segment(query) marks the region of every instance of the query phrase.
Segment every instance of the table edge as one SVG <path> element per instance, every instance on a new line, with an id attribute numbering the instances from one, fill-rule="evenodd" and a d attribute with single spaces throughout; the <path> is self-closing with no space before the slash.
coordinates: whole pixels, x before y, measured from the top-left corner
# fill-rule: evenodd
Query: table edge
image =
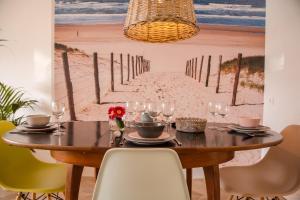
<path id="1" fill-rule="evenodd" d="M 193 147 L 192 148 L 178 147 L 162 147 L 165 148 L 169 148 L 181 153 L 189 153 L 194 152 L 192 153 L 203 152 L 218 152 L 239 151 L 250 150 L 266 148 L 278 145 L 279 144 L 283 141 L 283 136 L 281 136 L 280 140 L 264 144 L 258 144 L 248 145 L 240 147 L 239 146 L 223 147 L 201 147 L 197 148 Z M 104 152 L 112 148 L 121 148 L 123 147 L 118 147 L 112 146 L 104 147 L 98 148 L 100 147 L 67 147 L 69 146 L 60 147 L 48 145 L 35 144 L 31 144 L 29 145 L 11 141 L 4 137 L 5 135 L 10 133 L 7 133 L 2 136 L 3 141 L 8 144 L 14 146 L 32 149 L 48 150 L 63 151 L 73 151 L 94 152 Z M 152 148 L 156 148 L 158 147 L 154 147 Z M 127 148 L 129 147 L 124 147 Z"/>

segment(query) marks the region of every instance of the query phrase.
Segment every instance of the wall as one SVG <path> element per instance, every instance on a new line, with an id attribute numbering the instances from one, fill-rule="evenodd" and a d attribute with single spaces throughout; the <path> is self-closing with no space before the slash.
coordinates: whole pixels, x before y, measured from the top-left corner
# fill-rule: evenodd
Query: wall
<path id="1" fill-rule="evenodd" d="M 0 47 L 0 67 L 1 71 L 0 76 L 0 80 L 16 87 L 23 87 L 29 96 L 36 98 L 40 103 L 39 111 L 45 112 L 49 111 L 49 104 L 51 100 L 52 68 L 52 37 L 52 27 L 53 21 L 52 16 L 53 10 L 49 9 L 54 5 L 52 1 L 46 0 L 28 0 L 24 1 L 14 0 L 0 0 L 0 37 L 9 40 L 6 42 L 2 42 L 5 46 Z"/>
<path id="2" fill-rule="evenodd" d="M 300 71 L 299 55 L 300 49 L 300 0 L 267 0 L 267 13 L 266 36 L 266 60 L 265 87 L 264 124 L 277 131 L 281 131 L 285 127 L 290 124 L 300 124 L 300 77 L 299 79 Z M 287 198 L 290 200 L 296 200 L 300 199 L 300 192 L 297 193 Z"/>
<path id="3" fill-rule="evenodd" d="M 264 122 L 267 126 L 271 126 L 275 130 L 280 131 L 289 124 L 300 124 L 300 78 L 299 80 L 300 70 L 299 56 L 300 48 L 300 0 L 291 0 L 287 1 L 283 0 L 268 0 L 267 3 L 266 46 L 266 57 L 265 90 Z"/>

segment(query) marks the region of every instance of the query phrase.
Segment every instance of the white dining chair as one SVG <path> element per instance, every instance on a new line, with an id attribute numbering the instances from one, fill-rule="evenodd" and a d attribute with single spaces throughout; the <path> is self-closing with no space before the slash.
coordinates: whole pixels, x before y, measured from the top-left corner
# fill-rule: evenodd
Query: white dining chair
<path id="1" fill-rule="evenodd" d="M 220 169 L 221 184 L 224 190 L 233 195 L 231 195 L 230 199 L 244 199 L 252 199 L 258 197 L 262 200 L 270 198 L 273 199 L 279 199 L 284 196 L 292 194 L 299 189 L 300 183 L 300 125 L 291 125 L 284 129 L 282 133 L 284 139 L 282 143 L 277 146 L 271 147 L 265 157 L 259 162 L 253 165 L 248 166 L 225 167 Z"/>
<path id="2" fill-rule="evenodd" d="M 170 149 L 162 149 L 158 148 L 154 149 L 132 149 L 118 148 L 107 151 L 103 159 L 99 172 L 93 196 L 93 200 L 190 200 L 187 185 L 183 173 L 181 164 L 178 156 L 176 152 Z"/>

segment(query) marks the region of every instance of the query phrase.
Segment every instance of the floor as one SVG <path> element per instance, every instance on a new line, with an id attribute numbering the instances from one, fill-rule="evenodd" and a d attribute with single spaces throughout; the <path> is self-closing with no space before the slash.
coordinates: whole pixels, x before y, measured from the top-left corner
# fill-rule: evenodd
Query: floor
<path id="1" fill-rule="evenodd" d="M 92 195 L 94 184 L 94 178 L 90 177 L 84 177 L 82 180 L 80 191 L 80 195 L 79 200 L 87 200 L 92 199 Z M 205 184 L 204 180 L 201 179 L 197 179 L 193 181 L 193 189 L 192 200 L 204 200 L 208 199 L 206 197 Z M 15 200 L 16 196 L 16 194 L 11 192 L 7 192 L 2 190 L 0 190 L 0 200 Z M 221 200 L 227 200 L 228 198 L 228 194 L 225 194 L 225 192 L 221 191 Z"/>

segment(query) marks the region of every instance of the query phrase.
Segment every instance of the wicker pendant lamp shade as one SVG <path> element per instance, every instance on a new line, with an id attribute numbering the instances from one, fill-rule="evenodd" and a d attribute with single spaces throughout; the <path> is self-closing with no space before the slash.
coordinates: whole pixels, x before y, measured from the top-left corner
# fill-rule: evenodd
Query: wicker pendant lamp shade
<path id="1" fill-rule="evenodd" d="M 127 17 L 125 22 L 124 31 L 125 36 L 132 39 L 137 40 L 149 42 L 155 42 L 159 43 L 172 41 L 183 40 L 191 37 L 198 33 L 199 29 L 196 23 L 196 17 L 195 17 L 193 1 L 191 0 L 130 0 L 129 4 L 128 9 Z"/>

